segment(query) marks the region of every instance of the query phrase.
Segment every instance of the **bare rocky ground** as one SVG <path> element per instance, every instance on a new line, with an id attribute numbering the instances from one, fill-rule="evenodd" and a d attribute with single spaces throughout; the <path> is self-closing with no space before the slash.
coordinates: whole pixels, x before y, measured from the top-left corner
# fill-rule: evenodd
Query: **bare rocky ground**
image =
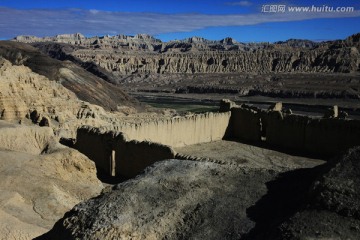
<path id="1" fill-rule="evenodd" d="M 339 161 L 328 164 L 328 169 L 313 182 L 310 189 L 306 206 L 302 208 L 294 215 L 280 225 L 279 229 L 282 239 L 360 239 L 359 196 L 360 193 L 358 184 L 360 175 L 359 169 L 360 148 L 358 147 L 351 150 Z"/>
<path id="2" fill-rule="evenodd" d="M 180 154 L 198 157 L 221 162 L 225 164 L 231 164 L 247 168 L 264 169 L 280 171 L 287 171 L 299 168 L 311 168 L 325 163 L 324 160 L 291 155 L 273 150 L 246 144 L 234 141 L 215 141 L 215 142 L 192 145 L 180 148 L 175 148 L 176 152 Z"/>
<path id="3" fill-rule="evenodd" d="M 97 197 L 77 205 L 60 220 L 56 224 L 52 230 L 38 239 L 208 239 L 358 239 L 360 235 L 358 211 L 358 199 L 359 190 L 357 186 L 359 174 L 358 170 L 360 148 L 354 148 L 344 157 L 313 168 L 304 168 L 281 172 L 276 170 L 241 167 L 235 164 L 224 164 L 179 160 L 168 160 L 156 163 L 146 169 L 144 173 L 136 178 L 117 185 Z"/>
<path id="4" fill-rule="evenodd" d="M 255 203 L 267 190 L 264 183 L 276 176 L 276 171 L 257 171 L 226 165 L 220 165 L 215 163 L 178 160 L 169 160 L 167 161 L 159 162 L 148 168 L 145 173 L 134 179 L 115 186 L 109 192 L 82 204 L 78 205 L 61 220 L 57 223 L 51 231 L 41 239 L 137 239 L 238 239 L 248 232 L 256 224 L 247 217 L 246 209 Z"/>

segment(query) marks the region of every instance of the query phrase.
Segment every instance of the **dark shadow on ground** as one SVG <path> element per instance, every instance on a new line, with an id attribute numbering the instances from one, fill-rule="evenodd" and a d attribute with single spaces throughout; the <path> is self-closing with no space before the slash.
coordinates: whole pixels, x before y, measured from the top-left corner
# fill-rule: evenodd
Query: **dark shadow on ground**
<path id="1" fill-rule="evenodd" d="M 341 152 L 336 156 L 328 156 L 320 154 L 316 154 L 305 152 L 303 152 L 292 150 L 287 149 L 283 147 L 272 146 L 265 141 L 248 141 L 241 139 L 231 137 L 227 137 L 227 135 L 225 135 L 225 137 L 221 140 L 226 141 L 228 141 L 237 142 L 245 144 L 254 146 L 265 149 L 270 150 L 276 151 L 294 156 L 319 159 L 327 161 L 331 161 L 335 158 L 342 156 L 346 153 L 346 151 L 342 152 Z M 226 129 L 227 132 L 231 131 L 231 129 Z"/>
<path id="2" fill-rule="evenodd" d="M 120 183 L 125 181 L 129 179 L 122 176 L 111 176 L 106 172 L 97 166 L 96 165 L 97 173 L 97 178 L 103 183 L 112 185 Z M 75 139 L 67 138 L 61 138 L 59 142 L 63 145 L 77 150 L 75 147 Z"/>
<path id="3" fill-rule="evenodd" d="M 63 145 L 68 147 L 76 149 L 74 147 L 76 140 L 77 139 L 69 138 L 60 138 L 59 143 Z"/>
<path id="4" fill-rule="evenodd" d="M 246 240 L 267 239 L 280 239 L 278 228 L 281 223 L 287 220 L 297 212 L 302 209 L 305 208 L 309 199 L 309 188 L 318 176 L 329 168 L 328 164 L 324 164 L 311 169 L 300 169 L 282 173 L 274 180 L 267 183 L 268 193 L 264 196 L 251 207 L 247 209 L 247 214 L 250 219 L 256 223 L 255 227 L 248 233 L 241 238 Z"/>
<path id="5" fill-rule="evenodd" d="M 97 167 L 97 177 L 102 183 L 114 185 L 125 181 L 129 179 L 122 176 L 111 176 L 107 173 L 105 173 L 102 169 Z"/>

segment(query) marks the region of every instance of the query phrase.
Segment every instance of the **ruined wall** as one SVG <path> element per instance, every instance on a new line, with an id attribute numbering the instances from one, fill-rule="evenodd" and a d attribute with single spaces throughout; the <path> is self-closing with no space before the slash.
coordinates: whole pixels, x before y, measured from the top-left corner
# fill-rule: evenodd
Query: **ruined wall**
<path id="1" fill-rule="evenodd" d="M 105 128 L 97 129 L 89 127 L 78 128 L 75 148 L 86 155 L 95 162 L 98 168 L 107 173 L 115 172 L 115 176 L 119 174 L 126 177 L 133 177 L 146 167 L 159 160 L 170 159 L 175 157 L 175 152 L 168 146 L 179 147 L 199 143 L 215 141 L 223 139 L 226 133 L 229 123 L 231 112 L 223 113 L 208 113 L 184 117 L 180 117 L 167 120 L 150 122 L 139 124 L 121 124 L 111 131 Z M 115 162 L 111 157 L 114 156 Z"/>
<path id="2" fill-rule="evenodd" d="M 261 143 L 263 135 L 267 138 L 263 139 L 271 146 L 306 154 L 313 154 L 321 156 L 332 156 L 341 154 L 349 148 L 360 144 L 360 121 L 335 119 L 315 119 L 305 116 L 285 114 L 279 111 L 273 111 L 267 112 L 249 108 L 233 107 L 230 112 L 222 113 L 209 113 L 162 121 L 133 125 L 122 125 L 117 128 L 125 132 L 101 130 L 88 127 L 78 129 L 75 147 L 95 162 L 98 168 L 109 174 L 121 175 L 127 177 L 134 177 L 146 167 L 160 160 L 175 158 L 177 155 L 169 145 L 176 147 L 204 142 L 209 142 L 223 139 L 227 135 L 242 140 Z"/>
<path id="3" fill-rule="evenodd" d="M 75 148 L 82 153 L 95 162 L 97 169 L 105 173 L 110 173 L 112 169 L 111 162 L 111 155 L 113 147 L 113 143 L 115 134 L 112 132 L 101 131 L 101 130 L 94 128 L 79 128 L 77 131 L 77 137 L 75 145 Z"/>
<path id="4" fill-rule="evenodd" d="M 266 138 L 266 142 L 271 145 L 277 147 L 285 148 L 286 150 L 297 151 L 303 152 L 305 148 L 305 140 L 306 128 L 310 119 L 306 116 L 291 115 L 287 115 L 283 116 L 281 112 L 275 111 L 271 112 L 267 115 Z"/>
<path id="5" fill-rule="evenodd" d="M 180 147 L 195 144 L 220 140 L 224 138 L 228 127 L 231 114 L 230 112 L 218 113 L 210 113 L 212 112 L 204 114 L 197 114 L 192 116 L 180 117 L 167 120 L 157 121 L 139 124 L 124 124 L 116 127 L 116 131 L 126 133 L 129 139 L 141 141 L 149 141 L 167 145 L 174 147 Z"/>
<path id="6" fill-rule="evenodd" d="M 141 142 L 133 140 L 134 141 L 127 141 L 123 142 L 116 141 L 114 148 L 116 156 L 116 173 L 122 176 L 127 177 L 133 177 L 140 173 L 143 169 L 157 161 L 175 158 L 175 153 L 173 149 L 168 146 L 155 143 L 147 142 L 145 141 Z"/>
<path id="7" fill-rule="evenodd" d="M 109 175 L 128 177 L 133 177 L 135 176 L 148 166 L 157 161 L 174 158 L 175 154 L 171 147 L 159 144 L 147 142 L 131 141 L 122 133 L 110 131 L 103 131 L 96 128 L 85 127 L 78 129 L 75 148 L 94 161 L 98 169 Z M 114 155 L 115 159 L 111 159 Z"/>
<path id="8" fill-rule="evenodd" d="M 305 151 L 314 153 L 319 152 L 326 155 L 338 155 L 342 153 L 351 147 L 360 145 L 360 121 L 356 120 L 330 119 L 312 119 L 306 127 L 305 140 Z"/>
<path id="9" fill-rule="evenodd" d="M 235 138 L 246 141 L 256 142 L 261 140 L 261 125 L 260 114 L 253 110 L 239 107 L 235 107 L 231 109 L 230 130 L 230 137 Z"/>
<path id="10" fill-rule="evenodd" d="M 351 147 L 360 145 L 360 121 L 356 120 L 333 119 L 313 119 L 307 116 L 291 115 L 287 115 L 283 116 L 279 113 L 275 113 L 268 114 L 268 123 L 266 131 L 266 142 L 273 146 L 280 147 L 285 149 L 299 152 L 324 156 L 332 156 L 341 154 Z"/>
<path id="11" fill-rule="evenodd" d="M 229 129 L 232 137 L 246 141 L 261 142 L 261 135 L 265 136 L 265 142 L 271 146 L 276 147 L 288 151 L 297 152 L 303 154 L 309 154 L 321 156 L 333 156 L 341 154 L 350 148 L 355 146 L 360 145 L 360 121 L 356 120 L 349 120 L 333 118 L 327 119 L 316 119 L 305 116 L 288 114 L 284 114 L 279 111 L 268 111 L 270 112 L 252 110 L 246 108 L 236 107 L 231 109 L 232 113 Z M 261 120 L 261 125 L 257 123 Z"/>

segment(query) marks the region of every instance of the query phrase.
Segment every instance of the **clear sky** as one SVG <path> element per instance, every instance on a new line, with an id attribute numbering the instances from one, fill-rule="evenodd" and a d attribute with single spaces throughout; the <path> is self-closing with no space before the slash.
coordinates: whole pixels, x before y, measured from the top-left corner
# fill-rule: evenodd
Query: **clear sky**
<path id="1" fill-rule="evenodd" d="M 86 36 L 123 34 L 132 35 L 139 33 L 147 33 L 165 41 L 196 36 L 217 40 L 227 37 L 232 37 L 241 42 L 272 42 L 291 38 L 308 39 L 318 41 L 323 40 L 342 39 L 352 34 L 360 32 L 360 0 L 354 0 L 264 0 L 171 0 L 0 0 L 0 39 L 9 39 L 19 35 L 51 36 L 59 34 L 80 32 Z"/>

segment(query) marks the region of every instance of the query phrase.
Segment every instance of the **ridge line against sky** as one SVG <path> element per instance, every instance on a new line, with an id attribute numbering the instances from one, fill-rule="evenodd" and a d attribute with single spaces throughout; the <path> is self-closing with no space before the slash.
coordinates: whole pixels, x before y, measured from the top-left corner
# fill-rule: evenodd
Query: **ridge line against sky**
<path id="1" fill-rule="evenodd" d="M 198 36 L 213 40 L 218 40 L 227 37 L 232 37 L 238 41 L 245 42 L 271 42 L 293 38 L 309 39 L 314 41 L 325 40 L 342 39 L 360 31 L 360 17 L 359 4 L 357 0 L 301 1 L 290 0 L 276 3 L 267 0 L 257 1 L 234 1 L 216 0 L 212 1 L 196 0 L 172 0 L 165 3 L 158 0 L 131 0 L 115 1 L 103 0 L 100 4 L 93 0 L 81 1 L 57 0 L 50 1 L 0 0 L 0 39 L 10 39 L 18 35 L 51 36 L 60 34 L 80 32 L 86 36 L 116 35 L 120 34 L 133 35 L 140 33 L 150 34 L 164 41 L 176 39 L 182 39 L 193 36 Z M 354 12 L 298 12 L 294 13 L 288 12 L 276 13 L 260 12 L 265 5 L 306 6 L 329 6 L 354 7 Z M 115 2 L 121 2 L 121 5 L 116 5 Z"/>

